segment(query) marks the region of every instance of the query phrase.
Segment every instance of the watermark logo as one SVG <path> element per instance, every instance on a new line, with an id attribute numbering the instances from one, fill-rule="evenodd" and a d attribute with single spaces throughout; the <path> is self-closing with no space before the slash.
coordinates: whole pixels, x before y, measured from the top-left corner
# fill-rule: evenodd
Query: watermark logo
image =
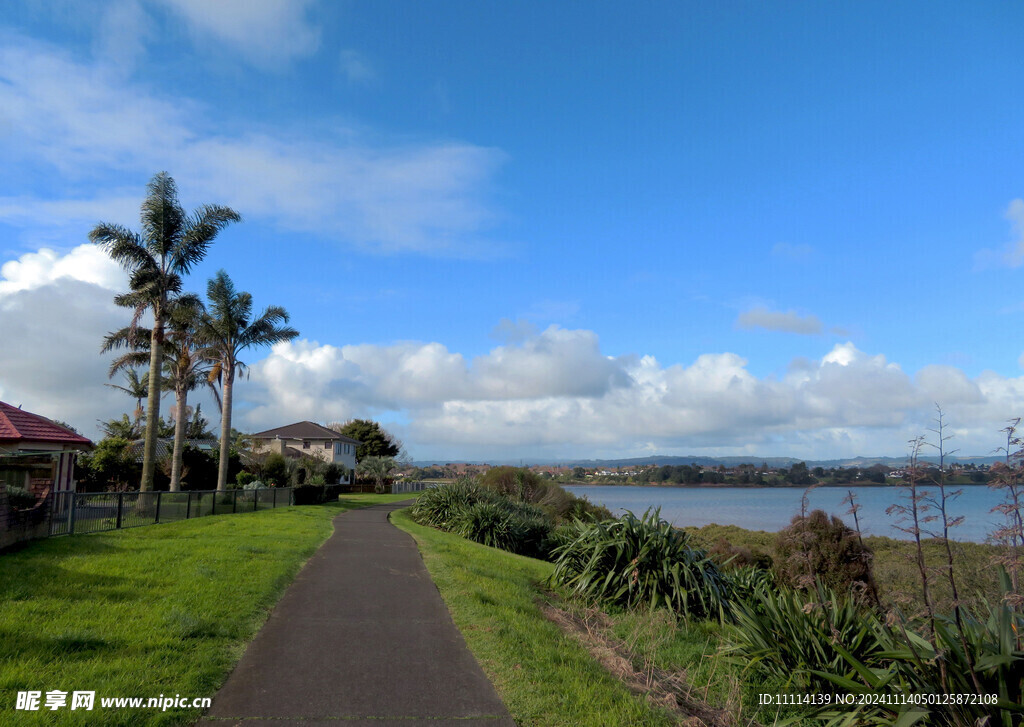
<path id="1" fill-rule="evenodd" d="M 67 706 L 72 710 L 93 710 L 95 702 L 95 691 L 71 691 L 71 698 L 70 707 L 68 703 L 69 692 L 58 690 L 46 691 L 44 696 L 42 691 L 18 691 L 16 701 L 16 710 L 35 711 L 46 709 L 54 711 Z"/>
<path id="2" fill-rule="evenodd" d="M 62 709 L 92 711 L 96 705 L 96 691 L 74 691 L 52 690 L 44 692 L 40 691 L 18 691 L 16 699 L 15 709 L 25 711 L 40 711 L 47 710 L 56 711 Z M 99 708 L 129 708 L 158 709 L 163 712 L 170 709 L 209 708 L 212 698 L 193 698 L 183 697 L 179 694 L 169 697 L 162 694 L 157 697 L 99 697 Z"/>

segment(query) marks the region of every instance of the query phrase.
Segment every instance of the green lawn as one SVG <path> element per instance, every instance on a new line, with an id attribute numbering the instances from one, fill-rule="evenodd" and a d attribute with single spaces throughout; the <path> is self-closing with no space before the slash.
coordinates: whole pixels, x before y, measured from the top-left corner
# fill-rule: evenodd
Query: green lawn
<path id="1" fill-rule="evenodd" d="M 0 554 L 0 724 L 178 724 L 194 722 L 200 710 L 98 710 L 100 696 L 213 696 L 298 570 L 332 532 L 331 519 L 340 512 L 373 504 L 408 499 L 414 495 L 344 494 L 337 503 L 222 515 L 111 532 L 55 538 L 30 543 L 20 550 Z M 97 711 L 14 712 L 17 691 L 96 691 Z"/>
<path id="2" fill-rule="evenodd" d="M 541 613 L 537 598 L 543 590 L 538 585 L 553 569 L 550 563 L 511 554 L 471 542 L 459 537 L 413 523 L 404 510 L 391 514 L 392 522 L 415 537 L 429 571 L 470 648 L 520 725 L 659 725 L 675 723 L 665 712 L 636 696 L 601 667 L 581 645 L 565 635 Z"/>

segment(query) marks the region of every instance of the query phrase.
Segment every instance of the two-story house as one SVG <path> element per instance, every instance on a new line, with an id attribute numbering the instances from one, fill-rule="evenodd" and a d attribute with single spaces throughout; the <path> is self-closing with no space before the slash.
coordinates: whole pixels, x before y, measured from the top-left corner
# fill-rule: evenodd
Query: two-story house
<path id="1" fill-rule="evenodd" d="M 352 483 L 356 461 L 356 448 L 361 442 L 310 421 L 303 421 L 251 435 L 253 453 L 278 453 L 290 458 L 313 457 L 341 466 L 345 470 L 339 483 L 346 484 Z"/>

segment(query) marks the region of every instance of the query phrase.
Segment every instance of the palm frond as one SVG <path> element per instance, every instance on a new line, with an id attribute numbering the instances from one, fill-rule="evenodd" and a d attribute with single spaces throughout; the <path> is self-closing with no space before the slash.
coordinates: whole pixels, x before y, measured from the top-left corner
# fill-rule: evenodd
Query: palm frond
<path id="1" fill-rule="evenodd" d="M 228 207 L 213 205 L 202 205 L 188 220 L 184 231 L 174 251 L 177 270 L 182 273 L 189 273 L 193 265 L 204 257 L 209 246 L 218 233 L 231 223 L 241 221 L 241 215 Z"/>
<path id="2" fill-rule="evenodd" d="M 177 189 L 174 180 L 164 171 L 153 177 L 147 186 L 147 195 L 141 206 L 141 224 L 143 232 L 143 243 L 154 258 L 159 258 L 161 263 L 160 267 L 163 272 L 169 272 L 168 261 L 181 236 L 186 217 L 177 199 Z"/>

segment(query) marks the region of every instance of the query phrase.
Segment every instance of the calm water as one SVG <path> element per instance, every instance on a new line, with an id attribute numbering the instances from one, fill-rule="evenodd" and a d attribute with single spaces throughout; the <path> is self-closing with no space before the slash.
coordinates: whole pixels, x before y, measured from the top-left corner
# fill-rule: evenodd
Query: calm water
<path id="1" fill-rule="evenodd" d="M 802 488 L 711 488 L 612 486 L 566 486 L 566 490 L 607 507 L 618 515 L 627 509 L 638 515 L 651 507 L 661 507 L 662 517 L 677 526 L 734 525 L 747 529 L 777 532 L 788 525 L 792 517 L 800 511 Z M 950 531 L 953 539 L 984 543 L 992 531 L 1001 524 L 1003 515 L 989 511 L 1002 501 L 1002 493 L 983 486 L 962 487 L 964 493 L 948 507 L 950 516 L 965 516 L 964 523 Z M 902 489 L 890 487 L 853 487 L 860 508 L 859 517 L 864 534 L 906 539 L 911 537 L 893 527 L 899 516 L 886 514 L 886 508 L 895 503 L 906 504 Z M 809 500 L 811 509 L 821 509 L 841 517 L 848 526 L 853 527 L 853 517 L 847 514 L 849 506 L 841 503 L 850 487 L 821 487 L 810 492 Z"/>

